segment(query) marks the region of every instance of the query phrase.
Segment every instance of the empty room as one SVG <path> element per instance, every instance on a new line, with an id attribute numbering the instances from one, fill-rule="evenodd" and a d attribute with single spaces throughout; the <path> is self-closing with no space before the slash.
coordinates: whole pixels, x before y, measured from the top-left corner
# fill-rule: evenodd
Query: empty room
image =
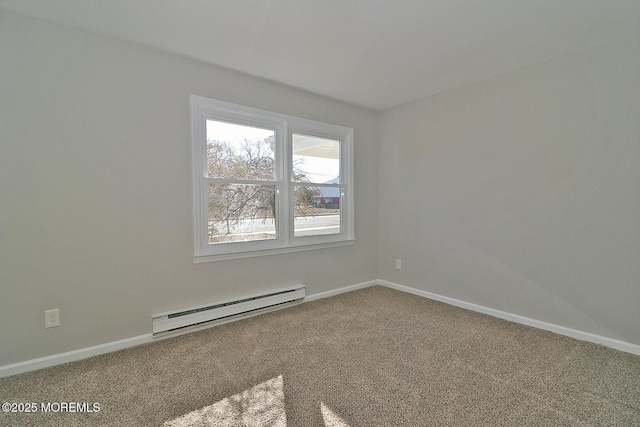
<path id="1" fill-rule="evenodd" d="M 0 426 L 401 426 L 640 425 L 640 3 L 636 0 L 328 0 L 0 0 Z"/>

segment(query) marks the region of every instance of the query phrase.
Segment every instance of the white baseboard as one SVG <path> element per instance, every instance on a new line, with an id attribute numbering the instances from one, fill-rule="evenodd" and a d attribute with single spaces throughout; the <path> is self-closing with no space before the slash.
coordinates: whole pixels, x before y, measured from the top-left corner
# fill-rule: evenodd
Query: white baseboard
<path id="1" fill-rule="evenodd" d="M 305 297 L 304 302 L 307 302 L 319 299 L 326 298 L 338 295 L 344 293 L 373 286 L 380 284 L 379 280 L 374 280 L 365 282 L 336 289 L 311 295 Z"/>
<path id="2" fill-rule="evenodd" d="M 159 340 L 192 332 L 221 324 L 219 322 L 190 329 L 183 332 L 154 337 L 151 333 L 121 340 L 75 350 L 2 366 L 0 366 L 0 378 L 6 377 L 35 370 L 84 359 L 90 357 L 115 351 Z M 375 280 L 333 290 L 310 295 L 304 298 L 303 302 L 306 302 L 329 297 L 355 290 L 377 285 L 379 281 Z M 242 317 L 237 318 L 239 321 Z"/>
<path id="3" fill-rule="evenodd" d="M 377 280 L 378 285 L 386 286 L 393 289 L 449 304 L 454 306 L 489 315 L 510 321 L 567 336 L 580 340 L 603 345 L 618 350 L 638 355 L 640 355 L 640 345 L 635 344 L 598 335 L 530 318 L 459 300 L 437 294 L 382 280 Z"/>
<path id="4" fill-rule="evenodd" d="M 150 342 L 154 339 L 151 334 L 146 334 L 139 336 L 125 339 L 62 353 L 2 366 L 0 366 L 0 378 L 66 363 L 76 361 L 90 357 L 111 352 Z"/>
<path id="5" fill-rule="evenodd" d="M 533 319 L 467 302 L 383 280 L 373 280 L 307 296 L 303 301 L 307 302 L 338 295 L 344 293 L 377 285 L 388 287 L 393 289 L 449 304 L 455 306 L 500 318 L 517 323 L 549 331 L 581 340 L 599 344 L 633 354 L 640 355 L 640 345 L 630 343 Z M 155 337 L 150 333 L 143 335 L 98 345 L 7 365 L 0 366 L 0 378 L 75 361 L 151 342 L 163 337 Z"/>

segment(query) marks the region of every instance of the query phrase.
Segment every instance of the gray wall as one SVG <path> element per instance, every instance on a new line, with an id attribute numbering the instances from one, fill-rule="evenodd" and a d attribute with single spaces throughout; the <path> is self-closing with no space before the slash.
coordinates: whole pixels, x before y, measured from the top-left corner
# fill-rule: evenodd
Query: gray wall
<path id="1" fill-rule="evenodd" d="M 299 283 L 307 283 L 309 295 L 375 279 L 377 274 L 377 146 L 379 113 L 355 107 L 287 87 L 105 37 L 57 26 L 0 10 L 0 312 L 0 366 L 150 333 L 152 313 L 220 300 Z M 189 97 L 190 93 L 355 128 L 356 245 L 277 256 L 193 265 L 192 205 Z M 44 330 L 44 309 L 60 308 L 62 327 Z"/>
<path id="2" fill-rule="evenodd" d="M 379 278 L 403 285 L 640 345 L 640 78 L 640 39 L 636 37 L 571 55 L 379 113 L 146 48 L 0 11 L 0 338 L 0 366 L 150 333 L 152 313 L 304 282 L 310 295 Z M 189 97 L 191 93 L 355 128 L 356 245 L 346 247 L 259 258 L 193 265 L 192 257 Z M 60 307 L 62 327 L 45 330 L 43 311 Z M 402 271 L 394 268 L 395 258 L 403 259 Z"/>
<path id="3" fill-rule="evenodd" d="M 383 138 L 380 146 L 379 275 L 381 279 L 519 315 L 640 345 L 640 37 L 635 37 L 550 61 L 386 111 L 383 117 Z M 395 270 L 394 259 L 402 258 L 402 270 Z"/>

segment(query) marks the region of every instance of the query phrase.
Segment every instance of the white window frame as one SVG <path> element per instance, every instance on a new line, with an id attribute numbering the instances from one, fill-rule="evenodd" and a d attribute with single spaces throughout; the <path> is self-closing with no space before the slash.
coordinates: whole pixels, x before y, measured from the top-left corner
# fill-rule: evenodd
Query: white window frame
<path id="1" fill-rule="evenodd" d="M 286 253 L 348 245 L 353 244 L 355 240 L 354 227 L 353 155 L 354 133 L 352 128 L 320 122 L 235 104 L 191 94 L 192 143 L 194 263 L 198 263 Z M 206 148 L 206 120 L 214 120 L 275 130 L 276 144 L 275 156 L 276 172 L 276 179 L 268 184 L 276 186 L 276 239 L 256 241 L 209 244 L 208 239 L 208 183 L 212 181 L 208 176 Z M 292 137 L 294 133 L 340 140 L 340 185 L 342 192 L 340 207 L 341 223 L 341 232 L 335 234 L 298 237 L 294 236 L 293 200 L 294 190 L 294 183 L 292 179 Z"/>

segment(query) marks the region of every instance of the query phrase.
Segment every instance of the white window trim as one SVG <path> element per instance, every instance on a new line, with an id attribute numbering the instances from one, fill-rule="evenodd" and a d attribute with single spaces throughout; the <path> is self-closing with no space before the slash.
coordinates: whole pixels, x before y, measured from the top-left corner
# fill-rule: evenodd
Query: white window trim
<path id="1" fill-rule="evenodd" d="M 191 95 L 193 187 L 193 203 L 194 263 L 199 263 L 295 252 L 349 245 L 355 242 L 354 224 L 353 157 L 354 131 L 350 128 L 291 116 L 239 105 L 195 95 Z M 276 134 L 276 143 L 280 148 L 276 153 L 276 174 L 279 179 L 268 183 L 278 189 L 276 214 L 278 235 L 277 239 L 260 241 L 216 244 L 208 244 L 208 213 L 206 149 L 206 131 L 205 124 L 207 119 L 218 120 L 274 129 Z M 299 237 L 294 237 L 293 206 L 292 196 L 294 189 L 294 184 L 290 176 L 290 166 L 292 162 L 291 137 L 295 133 L 299 133 L 341 140 L 340 164 L 341 186 L 344 192 L 341 202 L 341 232 L 337 234 Z"/>

